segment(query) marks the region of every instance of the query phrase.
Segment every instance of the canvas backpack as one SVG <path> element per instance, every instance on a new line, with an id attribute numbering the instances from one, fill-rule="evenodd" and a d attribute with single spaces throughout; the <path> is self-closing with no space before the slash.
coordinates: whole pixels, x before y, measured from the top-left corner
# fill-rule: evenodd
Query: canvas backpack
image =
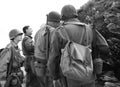
<path id="1" fill-rule="evenodd" d="M 66 31 L 65 30 L 65 29 L 63 29 L 66 34 L 66 36 L 68 40 L 68 41 L 64 49 L 62 49 L 62 52 L 60 65 L 63 75 L 67 77 L 68 78 L 76 80 L 83 82 L 91 81 L 90 80 L 93 73 L 93 63 L 92 59 L 91 50 L 89 47 L 90 46 L 84 46 L 75 42 L 71 41 L 68 36 Z M 85 26 L 85 29 L 83 35 L 81 35 L 81 42 L 79 43 L 82 43 L 82 41 L 86 34 L 87 36 L 87 33 L 86 32 L 89 27 L 87 25 L 83 25 Z M 64 28 L 64 26 L 62 27 Z M 78 23 L 77 24 L 78 26 Z"/>
<path id="2" fill-rule="evenodd" d="M 3 49 L 0 54 L 0 80 L 5 79 L 7 74 L 7 67 L 8 59 L 5 58 L 6 53 L 11 49 L 9 48 L 7 48 L 7 47 Z"/>

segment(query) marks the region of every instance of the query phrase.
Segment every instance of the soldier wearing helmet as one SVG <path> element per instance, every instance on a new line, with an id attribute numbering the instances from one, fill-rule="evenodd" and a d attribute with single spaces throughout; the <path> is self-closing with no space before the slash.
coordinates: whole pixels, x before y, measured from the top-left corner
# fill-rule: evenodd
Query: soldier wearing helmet
<path id="1" fill-rule="evenodd" d="M 46 83 L 48 85 L 48 87 L 51 87 L 52 85 L 52 81 L 50 80 L 51 81 L 47 83 L 44 82 L 44 78 L 46 73 L 44 72 L 46 69 L 46 65 L 47 61 L 46 56 L 46 44 L 45 46 L 46 42 L 47 34 L 49 33 L 46 32 L 46 28 L 48 28 L 50 32 L 50 36 L 56 27 L 57 28 L 60 24 L 61 17 L 59 13 L 55 11 L 51 11 L 47 16 L 47 24 L 41 26 L 41 27 L 37 32 L 35 35 L 34 42 L 35 40 L 35 46 L 34 44 L 35 48 L 35 51 L 34 49 L 35 54 L 34 55 L 36 59 L 36 65 L 40 65 L 41 69 L 42 72 L 43 70 L 43 72 L 38 73 L 42 75 L 41 76 L 40 80 L 41 78 L 41 83 L 45 83 L 40 85 L 42 86 L 40 87 L 44 87 Z"/>
<path id="2" fill-rule="evenodd" d="M 66 5 L 62 8 L 61 13 L 63 23 L 62 26 L 61 26 L 54 30 L 54 32 L 51 37 L 51 43 L 50 47 L 51 47 L 50 51 L 49 58 L 47 66 L 50 74 L 53 78 L 55 80 L 61 79 L 59 75 L 60 75 L 59 73 L 61 73 L 61 77 L 62 76 L 66 79 L 62 79 L 63 84 L 66 85 L 63 87 L 95 87 L 95 79 L 94 72 L 92 75 L 90 81 L 86 82 L 82 82 L 71 77 L 72 78 L 62 75 L 62 73 L 57 70 L 61 68 L 59 68 L 60 66 L 61 54 L 62 54 L 61 50 L 66 46 L 67 42 L 72 41 L 81 45 L 88 46 L 89 44 L 90 48 L 92 48 L 91 46 L 92 42 L 96 39 L 93 38 L 93 32 L 91 28 L 92 27 L 84 23 L 82 23 L 80 22 L 77 17 L 77 13 L 75 7 L 71 5 Z M 95 46 L 97 45 L 98 48 L 103 47 L 105 48 L 103 49 L 109 49 L 108 45 L 106 44 L 103 45 L 100 41 L 99 42 L 97 38 L 96 41 L 98 43 L 100 43 L 93 46 L 93 47 L 97 47 Z M 106 53 L 108 53 L 103 50 L 99 49 L 100 53 L 102 51 Z M 83 38 L 82 35 L 83 35 L 85 34 L 85 35 Z M 97 37 L 96 35 L 95 37 L 99 38 Z M 88 39 L 89 37 L 89 41 Z M 101 43 L 101 47 L 100 45 Z M 84 32 L 86 33 L 83 33 Z"/>
<path id="3" fill-rule="evenodd" d="M 21 69 L 22 66 L 24 61 L 24 57 L 20 54 L 20 50 L 18 46 L 19 43 L 22 39 L 22 35 L 23 33 L 17 29 L 12 29 L 9 33 L 10 43 L 6 46 L 4 50 L 8 50 L 4 53 L 4 60 L 5 58 L 4 62 L 7 63 L 3 65 L 7 65 L 7 71 L 6 78 L 9 79 L 10 79 L 10 83 L 6 83 L 6 85 L 8 85 L 10 87 L 22 87 L 22 85 L 23 84 L 19 84 L 19 80 L 20 82 L 21 83 L 23 82 L 23 77 L 24 79 L 23 73 Z M 18 79 L 15 79 L 14 76 L 15 74 Z"/>
<path id="4" fill-rule="evenodd" d="M 16 29 L 14 29 L 9 32 L 9 36 L 10 40 L 14 40 L 17 36 L 21 36 L 23 33 L 20 31 Z"/>
<path id="5" fill-rule="evenodd" d="M 70 5 L 67 5 L 63 7 L 61 11 L 62 20 L 64 20 L 64 21 L 68 19 L 75 18 L 78 16 L 77 12 L 74 6 Z"/>

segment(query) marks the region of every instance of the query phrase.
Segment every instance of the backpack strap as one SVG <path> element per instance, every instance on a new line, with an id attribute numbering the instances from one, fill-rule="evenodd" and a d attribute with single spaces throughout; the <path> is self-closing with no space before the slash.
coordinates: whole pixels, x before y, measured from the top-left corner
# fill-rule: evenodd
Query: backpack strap
<path id="1" fill-rule="evenodd" d="M 66 29 L 66 26 L 65 25 L 63 25 L 63 30 L 64 30 L 65 34 L 69 42 L 71 42 L 70 38 L 69 37 L 66 30 L 65 29 Z M 86 27 L 85 27 L 85 30 L 82 31 L 81 40 L 80 40 L 80 43 L 82 43 L 83 39 L 85 36 L 86 35 Z M 81 25 L 81 23 L 76 25 Z M 72 22 L 71 24 L 73 24 Z M 75 23 L 74 23 L 75 26 Z M 69 23 L 70 24 L 70 23 Z M 82 24 L 83 25 L 83 24 Z"/>
<path id="2" fill-rule="evenodd" d="M 86 39 L 85 37 L 86 41 L 85 43 L 87 43 L 85 45 L 90 48 L 91 48 L 92 43 L 91 43 L 93 40 L 93 35 L 91 36 L 89 35 L 93 34 L 91 28 L 91 26 L 86 24 L 85 26 L 86 30 Z"/>

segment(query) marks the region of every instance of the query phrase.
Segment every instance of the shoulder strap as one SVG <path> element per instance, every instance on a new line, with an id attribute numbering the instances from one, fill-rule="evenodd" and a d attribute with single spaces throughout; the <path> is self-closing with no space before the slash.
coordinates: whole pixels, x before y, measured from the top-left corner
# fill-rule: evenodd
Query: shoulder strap
<path id="1" fill-rule="evenodd" d="M 90 35 L 94 33 L 91 32 L 93 32 L 91 28 L 91 26 L 86 24 L 85 26 L 86 30 L 86 46 L 90 47 L 91 48 L 92 43 L 91 43 L 93 40 L 93 36 Z M 91 42 L 91 40 L 92 40 L 92 41 Z"/>
<path id="2" fill-rule="evenodd" d="M 82 31 L 82 33 L 80 43 L 82 43 L 83 39 L 84 38 L 86 34 L 85 35 L 86 31 L 86 27 L 85 25 L 85 30 Z M 65 29 L 66 29 L 65 25 L 63 25 L 63 29 L 68 40 L 69 41 L 71 41 Z M 80 25 L 80 24 L 79 23 L 79 25 Z"/>
<path id="3" fill-rule="evenodd" d="M 97 37 L 96 32 L 96 30 L 94 29 L 92 29 L 93 33 L 93 40 L 92 45 L 96 46 Z"/>

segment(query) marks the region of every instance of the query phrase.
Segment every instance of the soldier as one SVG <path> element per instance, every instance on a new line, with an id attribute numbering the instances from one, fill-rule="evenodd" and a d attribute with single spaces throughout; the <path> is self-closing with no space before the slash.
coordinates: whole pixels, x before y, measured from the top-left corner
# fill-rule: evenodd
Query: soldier
<path id="1" fill-rule="evenodd" d="M 80 26 L 79 24 L 87 25 L 83 23 L 80 23 L 80 22 L 77 17 L 77 12 L 74 6 L 70 5 L 66 5 L 62 8 L 61 13 L 62 18 L 63 22 L 63 26 L 65 27 L 60 27 L 54 31 L 54 32 L 51 37 L 51 50 L 49 56 L 48 65 L 47 63 L 49 71 L 51 76 L 55 79 L 59 79 L 59 73 L 57 72 L 60 66 L 61 53 L 61 49 L 64 49 L 65 46 L 68 41 L 69 41 L 67 37 L 68 36 L 70 40 L 75 42 L 76 43 L 83 45 L 87 45 L 92 44 L 93 38 L 94 40 L 92 30 L 89 26 L 89 28 L 86 32 L 88 33 L 89 40 L 88 43 L 86 42 L 87 38 L 85 37 L 82 38 L 82 33 L 85 29 L 85 26 Z M 78 80 L 67 78 L 69 77 L 66 77 L 67 83 L 66 85 L 66 82 L 64 87 L 91 87 L 95 87 L 95 80 L 94 75 L 90 78 L 92 79 L 88 82 L 82 82 Z M 100 48 L 99 50 L 105 53 L 109 53 L 105 51 L 108 51 L 108 46 L 106 45 L 98 45 L 97 43 L 97 47 Z M 80 42 L 81 38 L 83 39 L 81 44 Z M 97 42 L 98 38 L 96 41 Z M 99 40 L 98 42 L 100 42 Z"/>
<path id="2" fill-rule="evenodd" d="M 5 87 L 22 87 L 22 84 L 24 76 L 22 71 L 21 68 L 23 64 L 24 60 L 25 59 L 21 56 L 19 46 L 18 48 L 18 44 L 22 39 L 22 34 L 24 34 L 20 31 L 16 29 L 12 29 L 9 33 L 9 37 L 11 42 L 6 46 L 2 52 L 3 55 L 5 55 L 1 57 L 3 57 L 3 60 L 1 60 L 0 67 L 2 67 L 2 69 L 8 69 L 4 71 L 8 71 L 6 73 L 7 80 L 5 84 Z"/>
<path id="3" fill-rule="evenodd" d="M 36 60 L 36 66 L 39 65 L 39 69 L 40 71 L 39 73 L 36 69 L 36 72 L 38 72 L 38 76 L 40 77 L 39 80 L 40 78 L 41 87 L 45 87 L 47 84 L 47 87 L 49 86 L 50 87 L 53 85 L 52 82 L 51 78 L 49 76 L 47 79 L 46 74 L 46 70 L 47 66 L 46 68 L 47 60 L 46 55 L 50 55 L 48 54 L 46 54 L 46 50 L 50 50 L 46 47 L 47 41 L 47 39 L 51 38 L 49 37 L 50 38 L 47 37 L 48 33 L 47 31 L 46 33 L 46 28 L 48 28 L 50 32 L 50 36 L 51 35 L 53 30 L 60 25 L 60 17 L 59 13 L 58 13 L 54 11 L 53 11 L 49 13 L 47 17 L 47 24 L 42 26 L 38 31 L 35 36 L 35 55 L 34 53 Z M 46 82 L 45 79 L 46 79 L 50 80 Z"/>
<path id="4" fill-rule="evenodd" d="M 32 33 L 33 31 L 31 27 L 29 26 L 25 26 L 23 27 L 24 37 L 22 43 L 22 48 L 23 54 L 25 57 L 25 69 L 27 73 L 26 74 L 26 87 L 37 87 L 36 84 L 37 86 L 36 81 L 37 81 L 35 76 L 33 63 L 34 61 L 34 46 L 32 38 Z"/>

